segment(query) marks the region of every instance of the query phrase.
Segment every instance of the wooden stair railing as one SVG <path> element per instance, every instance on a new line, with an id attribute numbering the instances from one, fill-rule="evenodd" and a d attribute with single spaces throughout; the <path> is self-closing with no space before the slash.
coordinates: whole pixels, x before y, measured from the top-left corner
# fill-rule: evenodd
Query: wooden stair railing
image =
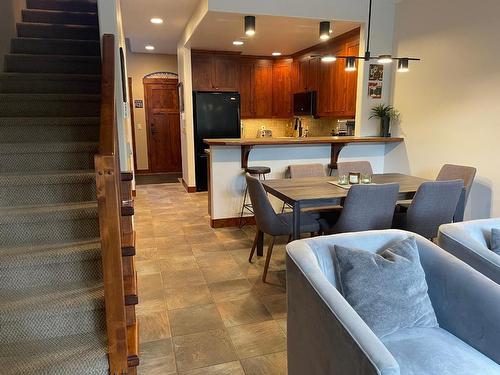
<path id="1" fill-rule="evenodd" d="M 108 356 L 111 375 L 129 374 L 128 363 L 128 340 L 127 317 L 125 303 L 124 278 L 122 259 L 122 244 L 121 221 L 122 198 L 121 191 L 121 173 L 119 163 L 118 140 L 115 106 L 115 39 L 113 34 L 105 34 L 102 39 L 101 114 L 99 152 L 95 157 L 96 181 L 102 256 L 107 333 L 108 341 Z"/>

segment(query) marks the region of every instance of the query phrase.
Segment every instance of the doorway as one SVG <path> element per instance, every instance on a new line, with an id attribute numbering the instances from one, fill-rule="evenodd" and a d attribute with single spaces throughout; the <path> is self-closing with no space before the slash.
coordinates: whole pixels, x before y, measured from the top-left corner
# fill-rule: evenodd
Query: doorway
<path id="1" fill-rule="evenodd" d="M 148 147 L 149 173 L 182 173 L 180 129 L 179 98 L 178 89 L 178 80 L 171 78 L 144 78 L 143 82 L 145 93 L 146 125 L 147 131 Z"/>

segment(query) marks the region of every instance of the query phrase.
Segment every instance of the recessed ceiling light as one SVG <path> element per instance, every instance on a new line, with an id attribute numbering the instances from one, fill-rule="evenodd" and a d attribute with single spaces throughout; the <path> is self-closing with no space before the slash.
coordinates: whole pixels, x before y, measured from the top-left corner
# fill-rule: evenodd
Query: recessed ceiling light
<path id="1" fill-rule="evenodd" d="M 151 51 L 155 49 L 155 47 L 151 45 L 147 45 L 146 44 L 145 49 Z"/>
<path id="2" fill-rule="evenodd" d="M 232 45 L 239 46 L 240 46 L 244 44 L 244 42 L 242 41 L 237 40 L 232 42 L 234 44 Z"/>
<path id="3" fill-rule="evenodd" d="M 281 56 L 281 52 L 272 52 L 272 56 Z"/>
<path id="4" fill-rule="evenodd" d="M 159 18 L 151 18 L 150 22 L 154 24 L 163 24 L 163 19 Z"/>

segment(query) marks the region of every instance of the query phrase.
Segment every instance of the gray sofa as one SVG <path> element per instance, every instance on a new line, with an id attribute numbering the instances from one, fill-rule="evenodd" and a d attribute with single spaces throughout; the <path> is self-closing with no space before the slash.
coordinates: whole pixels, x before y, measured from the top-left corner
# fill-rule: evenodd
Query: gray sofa
<path id="1" fill-rule="evenodd" d="M 442 225 L 439 230 L 438 239 L 439 246 L 471 266 L 500 285 L 500 256 L 490 250 L 491 228 L 500 228 L 500 218 L 495 218 Z"/>
<path id="2" fill-rule="evenodd" d="M 288 352 L 288 375 L 347 375 L 351 374 L 416 375 L 469 375 L 476 374 L 487 375 L 500 374 L 500 286 L 422 237 L 408 232 L 396 230 L 384 230 L 342 234 L 312 238 L 293 242 L 287 246 Z M 416 236 L 421 261 L 429 288 L 429 293 L 440 328 L 418 328 L 401 330 L 380 340 L 370 329 L 337 290 L 332 258 L 331 247 L 336 244 L 368 251 L 379 251 L 410 236 Z"/>

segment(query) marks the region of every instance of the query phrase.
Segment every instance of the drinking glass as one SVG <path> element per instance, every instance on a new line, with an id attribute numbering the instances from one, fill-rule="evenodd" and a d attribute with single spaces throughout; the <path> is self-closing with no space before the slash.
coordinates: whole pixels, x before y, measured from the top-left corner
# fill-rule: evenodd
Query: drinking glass
<path id="1" fill-rule="evenodd" d="M 339 175 L 339 184 L 342 185 L 347 185 L 349 184 L 348 175 L 346 174 L 341 174 L 343 175 Z"/>
<path id="2" fill-rule="evenodd" d="M 364 184 L 371 184 L 372 182 L 372 175 L 370 174 L 362 174 L 361 179 L 361 183 Z"/>

